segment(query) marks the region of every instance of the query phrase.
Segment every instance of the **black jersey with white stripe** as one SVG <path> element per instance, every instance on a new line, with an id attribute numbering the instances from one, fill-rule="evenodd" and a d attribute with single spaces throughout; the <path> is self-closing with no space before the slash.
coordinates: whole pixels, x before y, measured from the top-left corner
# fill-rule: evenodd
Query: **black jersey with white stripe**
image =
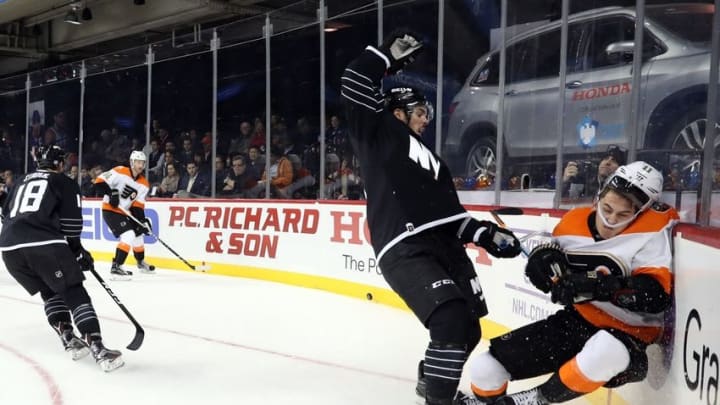
<path id="1" fill-rule="evenodd" d="M 55 243 L 66 243 L 66 237 L 79 238 L 82 228 L 82 221 L 80 191 L 78 184 L 67 176 L 63 174 L 50 171 L 41 170 L 26 175 L 16 184 L 12 192 L 5 201 L 3 212 L 4 218 L 0 235 L 0 250 L 11 250 L 24 247 L 45 245 Z"/>
<path id="2" fill-rule="evenodd" d="M 379 261 L 383 254 L 398 242 L 411 235 L 465 218 L 470 215 L 460 203 L 447 165 L 406 124 L 384 109 L 384 100 L 380 87 L 382 78 L 387 68 L 387 60 L 376 48 L 368 47 L 360 56 L 349 64 L 341 78 L 343 100 L 347 109 L 350 140 L 360 163 L 366 191 L 368 224 L 374 249 Z"/>

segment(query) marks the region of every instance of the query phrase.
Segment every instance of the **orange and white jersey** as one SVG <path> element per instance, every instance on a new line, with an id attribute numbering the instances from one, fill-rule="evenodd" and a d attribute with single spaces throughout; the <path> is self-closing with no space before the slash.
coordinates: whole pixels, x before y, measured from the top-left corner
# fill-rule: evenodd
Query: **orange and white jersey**
<path id="1" fill-rule="evenodd" d="M 672 288 L 672 270 L 671 231 L 679 216 L 674 208 L 664 206 L 657 209 L 651 208 L 641 214 L 619 235 L 606 240 L 594 241 L 588 222 L 593 209 L 589 207 L 576 208 L 565 214 L 553 231 L 553 239 L 565 249 L 573 269 L 581 268 L 585 271 L 604 271 L 618 277 L 629 277 L 635 275 L 648 275 L 656 279 L 670 295 Z M 598 327 L 619 329 L 648 343 L 654 341 L 659 334 L 663 323 L 663 313 L 656 314 L 633 312 L 617 306 L 610 302 L 593 300 L 575 304 L 575 309 L 588 321 Z"/>
<path id="2" fill-rule="evenodd" d="M 119 193 L 119 206 L 128 211 L 132 207 L 136 207 L 144 209 L 146 199 L 149 189 L 149 183 L 142 173 L 137 178 L 133 178 L 131 169 L 125 166 L 116 166 L 97 177 L 95 181 L 97 183 L 105 182 L 112 189 L 117 189 Z M 112 207 L 109 203 L 109 196 L 105 195 L 103 199 L 102 209 L 116 212 L 124 214 L 119 208 Z"/>

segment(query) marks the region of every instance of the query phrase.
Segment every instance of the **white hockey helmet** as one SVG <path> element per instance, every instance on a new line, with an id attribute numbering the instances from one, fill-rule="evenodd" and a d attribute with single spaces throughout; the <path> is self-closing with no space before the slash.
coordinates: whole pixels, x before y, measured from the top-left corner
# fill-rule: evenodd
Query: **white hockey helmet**
<path id="1" fill-rule="evenodd" d="M 145 161 L 147 160 L 145 153 L 141 151 L 137 151 L 137 150 L 131 152 L 129 160 L 131 162 L 136 160 Z"/>
<path id="2" fill-rule="evenodd" d="M 655 168 L 646 162 L 640 161 L 636 161 L 629 164 L 621 166 L 615 171 L 607 181 L 604 187 L 606 189 L 611 189 L 621 194 L 632 201 L 635 206 L 639 209 L 638 212 L 642 212 L 660 199 L 663 187 L 663 175 Z"/>

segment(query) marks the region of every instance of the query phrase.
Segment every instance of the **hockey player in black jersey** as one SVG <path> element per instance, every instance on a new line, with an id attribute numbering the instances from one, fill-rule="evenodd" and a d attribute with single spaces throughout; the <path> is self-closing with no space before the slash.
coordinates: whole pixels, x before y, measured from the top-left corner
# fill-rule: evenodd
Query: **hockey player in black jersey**
<path id="1" fill-rule="evenodd" d="M 82 224 L 80 192 L 78 184 L 63 174 L 64 151 L 56 146 L 40 147 L 36 155 L 38 171 L 25 175 L 6 199 L 3 208 L 3 225 L 0 234 L 0 248 L 3 260 L 10 274 L 33 296 L 40 291 L 48 321 L 59 336 L 66 351 L 77 361 L 91 352 L 96 361 L 104 371 L 112 371 L 124 364 L 120 351 L 107 349 L 103 344 L 99 322 L 90 298 L 83 284 L 84 278 L 83 271 L 92 268 L 94 261 L 89 252 L 83 248 L 80 239 Z M 83 340 L 74 334 L 73 320 L 83 338 Z"/>
<path id="2" fill-rule="evenodd" d="M 420 362 L 417 392 L 430 405 L 463 404 L 464 395 L 456 391 L 466 358 L 481 338 L 479 319 L 487 314 L 487 306 L 473 265 L 466 253 L 464 244 L 472 242 L 484 248 L 495 257 L 515 257 L 521 252 L 520 243 L 512 233 L 491 222 L 475 220 L 460 204 L 447 164 L 423 143 L 422 133 L 432 118 L 432 106 L 417 90 L 410 88 L 394 88 L 383 94 L 380 88 L 384 74 L 394 74 L 411 62 L 422 47 L 419 36 L 407 31 L 396 31 L 387 38 L 381 47 L 368 46 L 363 53 L 349 64 L 342 75 L 342 94 L 348 113 L 351 143 L 359 160 L 365 182 L 368 221 L 372 244 L 384 277 L 429 331 L 430 339 L 424 361 Z"/>

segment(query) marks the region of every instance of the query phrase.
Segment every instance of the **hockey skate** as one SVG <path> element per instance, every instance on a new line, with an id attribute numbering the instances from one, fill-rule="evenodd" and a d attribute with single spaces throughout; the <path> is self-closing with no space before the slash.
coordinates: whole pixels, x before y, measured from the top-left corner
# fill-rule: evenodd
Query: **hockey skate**
<path id="1" fill-rule="evenodd" d="M 492 400 L 488 401 L 484 401 L 470 396 L 465 395 L 462 391 L 458 391 L 453 399 L 449 399 L 435 400 L 429 398 L 424 401 L 420 404 L 431 405 L 487 405 L 493 403 Z"/>
<path id="2" fill-rule="evenodd" d="M 131 279 L 133 273 L 131 271 L 125 270 L 122 266 L 115 262 L 112 262 L 112 264 L 110 272 L 112 280 L 117 280 L 126 281 Z"/>
<path id="3" fill-rule="evenodd" d="M 486 405 L 492 402 L 488 402 L 469 396 L 465 395 L 462 391 L 458 391 L 452 405 Z"/>
<path id="4" fill-rule="evenodd" d="M 121 352 L 116 350 L 109 349 L 104 346 L 101 339 L 97 339 L 95 340 L 91 340 L 89 344 L 90 350 L 96 362 L 104 372 L 110 372 L 124 365 L 124 362 L 121 356 Z"/>
<path id="5" fill-rule="evenodd" d="M 509 395 L 500 398 L 493 404 L 502 405 L 546 405 L 550 403 L 543 397 L 538 388 L 534 388 L 529 390 L 528 390 Z"/>
<path id="6" fill-rule="evenodd" d="M 78 360 L 86 356 L 90 353 L 90 349 L 84 341 L 74 334 L 72 327 L 65 327 L 69 324 L 62 323 L 56 330 L 63 344 L 65 351 L 70 354 L 73 360 Z"/>
<path id="7" fill-rule="evenodd" d="M 146 261 L 142 260 L 138 262 L 137 266 L 139 270 L 141 273 L 150 274 L 156 274 L 155 270 L 155 266 L 153 265 L 148 264 Z"/>

